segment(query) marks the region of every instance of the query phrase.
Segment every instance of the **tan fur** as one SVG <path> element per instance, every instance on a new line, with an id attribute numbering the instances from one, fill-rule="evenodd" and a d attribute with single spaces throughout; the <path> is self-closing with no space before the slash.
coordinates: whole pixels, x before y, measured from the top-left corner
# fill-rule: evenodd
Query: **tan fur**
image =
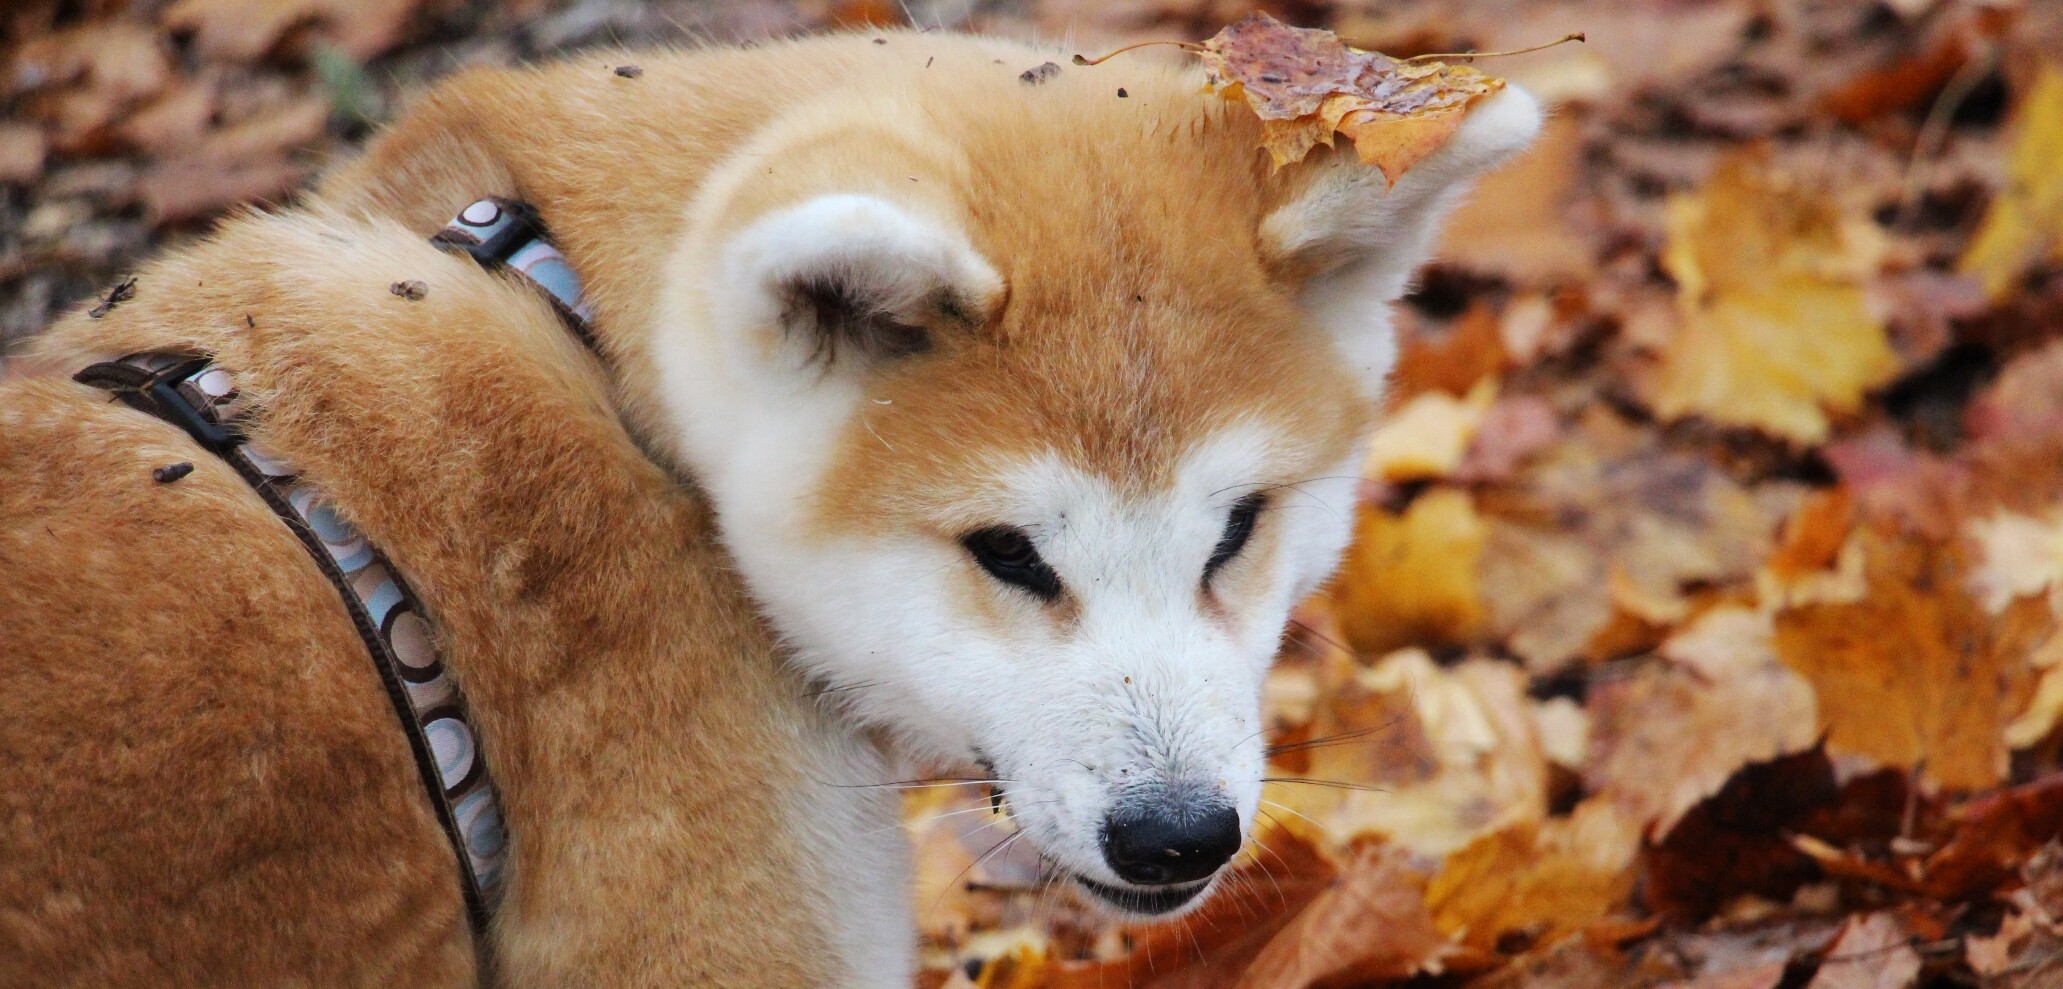
<path id="1" fill-rule="evenodd" d="M 961 482 L 948 465 L 970 453 L 959 440 L 967 416 L 980 416 L 987 449 L 1025 448 L 1058 435 L 1084 438 L 1080 466 L 1129 483 L 1158 484 L 1188 440 L 1219 427 L 1216 411 L 1232 407 L 1279 419 L 1299 435 L 1324 437 L 1313 463 L 1339 456 L 1369 421 L 1328 343 L 1295 316 L 1296 279 L 1258 244 L 1259 220 L 1318 168 L 1269 175 L 1252 114 L 1202 92 L 1194 64 L 1143 54 L 1096 67 L 1069 67 L 1039 86 L 1019 76 L 1058 53 L 1007 41 L 891 32 L 880 45 L 858 36 L 783 43 L 760 49 L 640 59 L 641 78 L 616 77 L 603 60 L 470 75 L 429 93 L 388 139 L 324 185 L 326 197 L 346 208 L 373 204 L 430 230 L 492 176 L 496 190 L 537 204 L 592 287 L 632 428 L 679 461 L 659 414 L 648 351 L 655 298 L 669 254 L 688 232 L 685 204 L 698 195 L 723 206 L 713 234 L 824 191 L 872 193 L 962 226 L 1011 287 L 1005 317 L 878 376 L 869 386 L 879 410 L 854 427 L 848 446 L 885 445 L 908 455 L 884 460 L 874 448 L 822 494 L 826 527 L 878 524 L 923 504 L 923 488 Z"/>
<path id="2" fill-rule="evenodd" d="M 681 475 L 688 459 L 665 422 L 651 346 L 660 284 L 680 248 L 821 192 L 869 192 L 962 229 L 1002 274 L 1009 296 L 942 332 L 935 349 L 868 377 L 869 412 L 853 426 L 810 523 L 828 529 L 894 523 L 957 532 L 949 491 L 974 476 L 965 424 L 980 420 L 989 452 L 1075 438 L 1062 455 L 1121 484 L 1163 483 L 1177 455 L 1236 409 L 1309 439 L 1285 475 L 1340 460 L 1372 415 L 1324 337 L 1295 310 L 1303 259 L 1272 258 L 1256 230 L 1299 180 L 1268 175 L 1250 116 L 1198 91 L 1194 68 L 1144 55 L 1026 85 L 1019 74 L 1059 54 L 1005 42 L 900 33 L 638 58 L 642 76 L 624 79 L 596 56 L 547 68 L 472 72 L 434 88 L 361 159 L 326 179 L 308 218 L 248 219 L 143 271 L 136 297 L 99 322 L 74 314 L 43 339 L 28 363 L 49 377 L 0 385 L 0 475 L 31 479 L 0 488 L 0 801 L 0 984 L 463 984 L 472 960 L 452 866 L 360 645 L 302 551 L 233 475 L 174 431 L 58 378 L 95 358 L 140 349 L 191 348 L 215 354 L 261 402 L 263 441 L 323 484 L 425 599 L 481 728 L 514 840 L 514 880 L 489 950 L 508 984 L 800 985 L 824 982 L 825 896 L 780 838 L 792 828 L 803 736 L 819 727 L 730 571 L 704 506 L 640 453 L 639 444 Z M 421 243 L 461 206 L 486 194 L 534 203 L 590 290 L 607 378 L 572 345 L 536 297 Z M 197 464 L 193 477 L 160 487 L 148 468 L 175 459 Z M 411 304 L 386 289 L 404 277 L 427 282 L 428 299 Z"/>
<path id="3" fill-rule="evenodd" d="M 483 736 L 513 840 L 513 878 L 489 948 L 507 985 L 819 985 L 822 942 L 771 794 L 796 785 L 792 734 L 809 716 L 711 538 L 706 510 L 640 454 L 607 411 L 594 369 L 531 289 L 502 281 L 392 225 L 318 217 L 237 220 L 209 243 L 168 256 L 140 273 L 136 298 L 98 321 L 74 314 L 41 339 L 34 363 L 63 371 L 99 355 L 171 346 L 215 353 L 266 410 L 257 437 L 306 473 L 403 569 L 430 609 Z M 270 511 L 226 466 L 170 427 L 57 377 L 0 385 L 0 643 L 0 801 L 0 985 L 467 985 L 474 960 L 451 853 L 419 787 L 399 724 L 333 591 Z M 425 281 L 429 297 L 412 303 L 388 292 L 403 277 Z M 157 485 L 151 467 L 190 460 L 192 476 Z"/>

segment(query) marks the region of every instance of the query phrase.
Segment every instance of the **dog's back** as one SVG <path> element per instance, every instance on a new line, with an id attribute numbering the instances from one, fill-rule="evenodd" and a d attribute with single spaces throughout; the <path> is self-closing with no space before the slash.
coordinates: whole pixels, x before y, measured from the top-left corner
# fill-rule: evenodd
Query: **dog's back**
<path id="1" fill-rule="evenodd" d="M 805 786 L 813 713 L 783 672 L 709 532 L 705 508 L 642 457 L 608 412 L 598 374 L 540 297 L 389 223 L 294 213 L 234 220 L 217 238 L 144 268 L 133 298 L 96 321 L 78 313 L 54 327 L 25 364 L 40 370 L 0 383 L 0 851 L 0 985 L 472 985 L 477 961 L 452 849 L 433 816 L 401 725 L 338 595 L 297 540 L 242 478 L 179 431 L 62 375 L 97 358 L 165 348 L 212 354 L 263 409 L 253 433 L 303 472 L 406 573 L 432 614 L 446 662 L 467 691 L 512 832 L 507 889 L 485 952 L 512 984 L 807 985 L 835 981 L 782 796 Z M 403 278 L 428 285 L 419 302 L 388 291 Z M 160 484 L 153 470 L 185 462 L 193 472 Z"/>
<path id="2" fill-rule="evenodd" d="M 409 749 L 338 596 L 292 536 L 238 475 L 169 426 L 60 378 L 0 386 L 0 664 L 0 985 L 326 984 L 464 985 L 474 964 L 450 851 L 418 787 Z M 192 474 L 160 485 L 153 470 L 191 462 Z"/>

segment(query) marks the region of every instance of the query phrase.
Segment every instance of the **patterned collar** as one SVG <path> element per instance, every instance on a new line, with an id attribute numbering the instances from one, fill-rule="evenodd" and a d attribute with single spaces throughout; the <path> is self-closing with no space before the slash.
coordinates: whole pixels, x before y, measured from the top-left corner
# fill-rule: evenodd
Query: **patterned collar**
<path id="1" fill-rule="evenodd" d="M 141 353 L 89 366 L 74 379 L 110 391 L 119 401 L 174 423 L 239 472 L 299 540 L 336 590 L 363 642 L 411 746 L 422 785 L 453 848 L 469 915 L 480 945 L 502 890 L 507 837 L 481 739 L 467 714 L 465 700 L 443 666 L 427 611 L 391 562 L 327 501 L 318 486 L 245 435 L 240 423 L 250 412 L 231 373 L 202 354 Z M 590 313 L 574 271 L 550 241 L 534 211 L 520 203 L 490 197 L 469 205 L 431 241 L 472 257 L 486 267 L 508 269 L 537 286 L 576 335 L 591 347 Z"/>

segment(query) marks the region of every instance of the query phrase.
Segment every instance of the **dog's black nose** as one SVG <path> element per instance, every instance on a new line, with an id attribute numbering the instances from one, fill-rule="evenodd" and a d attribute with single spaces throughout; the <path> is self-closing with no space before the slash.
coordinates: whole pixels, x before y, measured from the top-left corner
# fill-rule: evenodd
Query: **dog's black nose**
<path id="1" fill-rule="evenodd" d="M 1102 849 L 1107 864 L 1122 880 L 1139 885 L 1166 885 L 1204 879 L 1228 862 L 1242 845 L 1239 816 L 1231 806 L 1221 804 L 1192 809 L 1164 804 L 1157 807 L 1125 810 L 1106 819 L 1102 835 Z"/>

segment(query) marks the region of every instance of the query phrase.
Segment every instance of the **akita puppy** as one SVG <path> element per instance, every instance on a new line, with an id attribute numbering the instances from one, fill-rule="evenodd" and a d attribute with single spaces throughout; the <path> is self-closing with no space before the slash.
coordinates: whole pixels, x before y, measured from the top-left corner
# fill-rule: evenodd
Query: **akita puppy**
<path id="1" fill-rule="evenodd" d="M 1259 686 L 1292 605 L 1331 573 L 1350 531 L 1362 447 L 1396 349 L 1386 310 L 1428 252 L 1438 222 L 1470 182 L 1531 140 L 1540 114 L 1526 94 L 1507 86 L 1393 187 L 1348 152 L 1323 150 L 1277 173 L 1257 149 L 1259 122 L 1203 89 L 1201 69 L 1178 58 L 1060 68 L 1064 53 L 996 40 L 906 32 L 470 73 L 436 87 L 318 194 L 325 215 L 393 217 L 419 235 L 483 195 L 534 205 L 585 285 L 609 406 L 654 458 L 714 508 L 716 531 L 750 598 L 656 596 L 732 634 L 755 607 L 788 651 L 787 666 L 726 660 L 720 668 L 761 684 L 758 728 L 697 740 L 693 698 L 639 695 L 621 740 L 655 747 L 620 763 L 582 763 L 580 745 L 543 736 L 608 704 L 564 712 L 550 683 L 490 660 L 492 623 L 441 630 L 455 641 L 449 662 L 474 693 L 552 718 L 482 718 L 488 757 L 507 792 L 512 845 L 520 858 L 488 948 L 506 971 L 609 981 L 693 972 L 683 961 L 742 932 L 697 918 L 732 918 L 749 909 L 795 925 L 748 932 L 756 946 L 770 931 L 810 930 L 824 947 L 819 975 L 834 984 L 902 985 L 912 969 L 907 853 L 894 832 L 893 766 L 959 762 L 983 767 L 1053 875 L 1126 915 L 1165 915 L 1194 906 L 1240 848 L 1256 816 L 1264 749 Z M 257 369 L 266 413 L 305 431 L 304 446 L 372 427 L 337 397 L 288 372 L 311 360 L 347 361 L 356 344 L 334 318 L 290 307 L 335 332 L 325 360 L 305 333 L 279 358 L 242 341 L 263 336 L 237 317 L 232 295 L 133 332 L 74 317 L 39 352 L 38 366 L 67 371 L 91 356 L 198 341 L 227 364 Z M 665 826 L 602 828 L 576 801 L 516 794 L 608 793 L 612 774 L 650 772 L 667 781 L 647 795 L 692 794 L 700 779 L 734 793 L 744 759 L 761 782 L 764 832 L 741 835 L 738 817 L 665 814 Z M 363 526 L 405 572 L 463 543 L 488 587 L 550 561 L 510 562 L 473 544 L 497 539 L 455 508 L 436 516 L 449 532 L 416 533 L 399 502 Z M 639 903 L 659 883 L 717 896 L 699 870 L 752 844 L 793 877 L 795 910 L 762 882 L 725 913 L 679 895 Z M 736 639 L 715 639 L 675 616 L 653 626 L 683 640 L 648 644 L 679 656 L 738 656 Z M 552 626 L 563 674 L 578 682 L 584 633 L 577 623 Z M 579 351 L 531 347 L 560 380 L 582 380 Z M 421 450 L 469 451 L 485 420 L 422 428 L 461 430 Z M 608 941 L 612 923 L 642 933 L 597 956 L 566 930 Z M 450 360 L 421 378 L 460 395 L 467 368 Z M 511 469 L 496 505 L 540 482 L 536 469 Z M 649 517 L 629 511 L 606 544 L 621 549 Z M 398 484 L 357 471 L 369 506 Z M 411 277 L 354 257 L 359 281 Z M 668 843 L 706 840 L 722 854 L 664 854 Z M 457 575 L 422 581 L 433 613 Z M 551 470 L 630 470 L 604 457 Z M 494 762 L 539 745 L 564 758 Z M 771 758 L 735 748 L 751 737 L 778 746 Z"/>
<path id="2" fill-rule="evenodd" d="M 1145 56 L 1074 68 L 1056 51 L 978 38 L 892 32 L 678 56 L 602 60 L 463 77 L 437 89 L 323 191 L 339 206 L 392 211 L 426 228 L 481 188 L 536 204 L 587 282 L 625 418 L 662 459 L 708 491 L 726 544 L 794 658 L 852 720 L 879 729 L 899 754 L 990 766 L 1019 826 L 1055 871 L 1121 911 L 1159 915 L 1193 903 L 1242 843 L 1258 800 L 1264 743 L 1258 690 L 1292 605 L 1330 574 L 1349 535 L 1362 451 L 1396 347 L 1387 313 L 1470 180 L 1528 144 L 1541 118 L 1530 95 L 1508 86 L 1476 108 L 1450 142 L 1391 187 L 1343 147 L 1273 172 L 1249 110 L 1206 93 L 1194 60 Z"/>

